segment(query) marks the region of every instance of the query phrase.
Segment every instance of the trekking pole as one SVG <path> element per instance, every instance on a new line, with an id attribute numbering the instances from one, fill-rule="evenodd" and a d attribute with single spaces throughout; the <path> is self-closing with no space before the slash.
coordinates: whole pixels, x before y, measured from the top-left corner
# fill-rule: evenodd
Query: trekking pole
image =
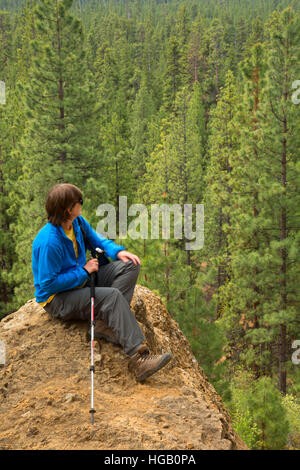
<path id="1" fill-rule="evenodd" d="M 95 290 L 95 277 L 96 273 L 94 272 L 92 273 L 91 274 L 90 284 L 91 294 L 91 363 L 90 367 L 91 375 L 91 407 L 90 411 L 91 415 L 91 424 L 94 424 L 94 415 L 96 411 L 95 412 L 94 405 L 94 374 L 95 370 L 94 365 L 94 325 L 95 327 L 94 312 Z"/>
<path id="2" fill-rule="evenodd" d="M 94 331 L 95 323 L 94 314 L 95 292 L 95 286 L 96 272 L 92 272 L 90 275 L 91 309 L 91 330 L 90 334 L 91 340 L 91 362 L 90 366 L 91 376 L 91 407 L 90 411 L 91 415 L 91 424 L 94 424 L 94 415 L 96 411 L 94 408 L 94 374 L 95 370 L 94 363 Z M 97 257 L 99 265 L 105 264 L 108 262 L 106 257 L 104 255 L 104 251 L 97 247 L 96 250 L 91 250 L 91 254 L 93 258 Z"/>

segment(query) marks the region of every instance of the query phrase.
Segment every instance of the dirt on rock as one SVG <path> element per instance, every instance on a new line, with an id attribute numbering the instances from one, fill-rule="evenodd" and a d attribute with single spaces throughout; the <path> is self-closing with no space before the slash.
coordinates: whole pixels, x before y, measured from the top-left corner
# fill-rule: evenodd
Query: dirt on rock
<path id="1" fill-rule="evenodd" d="M 171 318 L 159 298 L 145 287 L 136 286 L 131 306 L 153 353 L 171 352 L 174 358 L 167 366 L 141 384 L 137 382 L 128 370 L 128 359 L 120 347 L 104 341 L 95 345 L 95 378 L 94 382 L 95 424 L 90 424 L 90 345 L 86 336 L 88 326 L 86 322 L 62 322 L 53 318 L 32 299 L 16 312 L 5 317 L 0 323 L 0 340 L 4 343 L 6 352 L 5 364 L 0 366 L 0 449 L 46 449 L 57 450 L 62 449 L 137 450 L 232 449 L 247 450 L 246 446 L 232 428 L 231 420 L 218 394 L 208 381 L 193 355 L 189 344 L 176 322 Z"/>

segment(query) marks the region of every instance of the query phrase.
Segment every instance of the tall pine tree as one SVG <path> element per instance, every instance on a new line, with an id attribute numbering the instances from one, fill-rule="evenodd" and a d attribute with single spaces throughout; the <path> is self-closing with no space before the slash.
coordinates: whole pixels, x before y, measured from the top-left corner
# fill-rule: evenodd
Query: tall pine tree
<path id="1" fill-rule="evenodd" d="M 27 122 L 22 138 L 18 144 L 19 163 L 22 169 L 22 173 L 14 184 L 15 198 L 15 207 L 18 211 L 11 227 L 14 234 L 17 257 L 10 275 L 16 283 L 15 298 L 21 303 L 32 293 L 31 246 L 33 239 L 38 231 L 47 220 L 44 207 L 46 195 L 51 186 L 57 183 L 70 182 L 84 189 L 86 180 L 95 176 L 98 166 L 96 117 L 98 112 L 92 78 L 87 72 L 86 68 L 82 26 L 79 20 L 73 17 L 69 12 L 74 0 L 42 0 L 33 9 L 34 34 L 29 44 L 33 59 L 28 74 L 29 81 L 24 84 L 19 82 L 19 89 L 23 92 Z"/>

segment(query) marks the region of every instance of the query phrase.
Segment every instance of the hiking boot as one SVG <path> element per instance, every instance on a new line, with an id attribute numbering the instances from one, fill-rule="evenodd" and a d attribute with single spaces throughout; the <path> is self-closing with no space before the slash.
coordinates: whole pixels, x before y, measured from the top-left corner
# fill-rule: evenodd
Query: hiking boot
<path id="1" fill-rule="evenodd" d="M 147 378 L 154 374 L 168 363 L 172 358 L 171 354 L 166 353 L 159 355 L 151 355 L 149 350 L 146 345 L 141 345 L 138 350 L 130 360 L 128 366 L 129 371 L 134 373 L 135 377 L 138 382 L 143 382 Z"/>
<path id="2" fill-rule="evenodd" d="M 119 341 L 115 335 L 112 329 L 107 326 L 105 322 L 101 319 L 97 319 L 96 322 L 94 329 L 94 335 L 95 339 L 103 339 L 114 344 L 119 345 L 120 345 Z M 90 340 L 90 327 L 88 330 L 88 337 Z"/>

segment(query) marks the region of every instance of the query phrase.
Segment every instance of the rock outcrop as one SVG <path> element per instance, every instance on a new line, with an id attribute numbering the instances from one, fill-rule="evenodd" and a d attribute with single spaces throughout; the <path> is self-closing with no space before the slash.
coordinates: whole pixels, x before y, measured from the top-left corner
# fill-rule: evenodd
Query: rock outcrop
<path id="1" fill-rule="evenodd" d="M 6 346 L 6 363 L 0 367 L 0 449 L 104 449 L 108 450 L 209 449 L 248 449 L 234 431 L 228 414 L 214 388 L 208 381 L 193 355 L 189 344 L 175 321 L 171 318 L 158 297 L 145 287 L 136 286 L 131 306 L 143 330 L 151 349 L 154 353 L 169 352 L 173 353 L 173 361 L 143 384 L 138 384 L 127 369 L 128 358 L 119 347 L 103 341 L 95 346 L 95 425 L 90 425 L 90 343 L 86 341 L 87 322 L 63 322 L 54 319 L 32 299 L 16 312 L 4 318 L 0 323 L 0 338 Z"/>

